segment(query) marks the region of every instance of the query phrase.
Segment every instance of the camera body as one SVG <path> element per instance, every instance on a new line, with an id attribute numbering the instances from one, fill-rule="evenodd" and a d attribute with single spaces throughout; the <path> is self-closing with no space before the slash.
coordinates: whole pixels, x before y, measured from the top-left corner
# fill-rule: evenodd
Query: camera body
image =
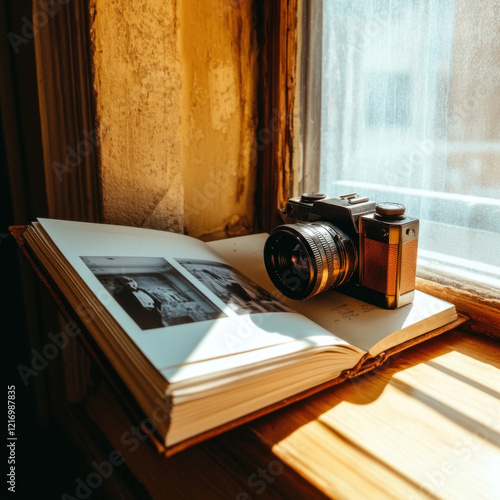
<path id="1" fill-rule="evenodd" d="M 289 198 L 284 211 L 285 224 L 277 227 L 270 234 L 264 247 L 264 258 L 267 271 L 274 284 L 285 296 L 295 299 L 306 299 L 332 287 L 338 291 L 383 308 L 395 309 L 413 302 L 415 285 L 419 223 L 418 219 L 406 216 L 404 206 L 393 202 L 377 203 L 354 193 L 331 199 L 320 193 L 305 193 L 299 197 Z"/>

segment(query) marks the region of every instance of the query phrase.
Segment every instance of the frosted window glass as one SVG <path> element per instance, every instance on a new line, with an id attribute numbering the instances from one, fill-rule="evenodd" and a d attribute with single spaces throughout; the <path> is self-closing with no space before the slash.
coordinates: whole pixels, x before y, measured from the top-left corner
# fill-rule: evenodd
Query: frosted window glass
<path id="1" fill-rule="evenodd" d="M 316 128 L 307 132 L 320 134 L 320 186 L 303 186 L 307 190 L 319 190 L 333 196 L 351 192 L 368 195 L 376 201 L 397 201 L 406 205 L 408 213 L 421 219 L 421 230 L 419 263 L 439 258 L 500 279 L 500 111 L 500 2 L 494 0 L 468 1 L 435 0 L 393 1 L 374 0 L 356 1 L 328 0 L 313 2 L 311 7 L 321 9 L 321 25 L 311 28 L 321 30 L 321 47 L 311 47 L 307 50 L 321 50 L 321 67 L 313 77 L 321 80 L 321 116 Z M 306 155 L 304 169 L 319 167 L 308 164 Z"/>

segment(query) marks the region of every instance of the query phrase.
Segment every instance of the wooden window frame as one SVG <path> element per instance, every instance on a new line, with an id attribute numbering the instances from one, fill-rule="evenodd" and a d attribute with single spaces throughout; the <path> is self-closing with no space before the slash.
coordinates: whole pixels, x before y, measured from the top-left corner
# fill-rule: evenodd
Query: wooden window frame
<path id="1" fill-rule="evenodd" d="M 255 199 L 257 230 L 268 231 L 281 222 L 280 213 L 290 195 L 290 190 L 294 180 L 294 149 L 296 142 L 294 113 L 295 105 L 297 54 L 298 10 L 299 0 L 277 0 L 272 2 L 259 0 L 257 4 L 257 14 L 259 21 L 259 47 L 261 47 L 260 83 L 259 90 L 261 101 L 256 139 L 256 147 L 260 154 L 257 176 L 257 185 Z"/>
<path id="2" fill-rule="evenodd" d="M 257 209 L 258 230 L 268 231 L 281 222 L 279 214 L 288 199 L 300 185 L 300 168 L 298 156 L 301 152 L 299 135 L 300 129 L 296 122 L 289 118 L 297 115 L 296 107 L 298 99 L 310 106 L 311 102 L 297 78 L 300 48 L 298 44 L 301 36 L 300 32 L 303 22 L 297 10 L 307 8 L 307 0 L 278 0 L 274 2 L 262 2 L 258 5 L 261 22 L 261 36 L 260 45 L 263 49 L 261 71 L 261 93 L 262 101 L 257 138 L 257 144 L 262 150 L 255 202 Z M 430 278 L 417 278 L 417 289 L 454 303 L 459 311 L 471 319 L 468 326 L 471 331 L 500 338 L 500 300 L 493 290 L 456 281 L 449 282 L 438 275 Z M 277 116 L 279 120 L 279 126 L 270 127 L 274 124 Z M 307 118 L 307 112 L 301 111 L 301 115 Z M 307 83 L 307 73 L 303 81 Z"/>

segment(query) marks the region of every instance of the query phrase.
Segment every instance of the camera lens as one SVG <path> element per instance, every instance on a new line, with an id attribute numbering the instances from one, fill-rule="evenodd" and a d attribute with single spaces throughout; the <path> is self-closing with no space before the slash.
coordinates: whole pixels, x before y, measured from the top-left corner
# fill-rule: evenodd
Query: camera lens
<path id="1" fill-rule="evenodd" d="M 346 282 L 350 279 L 357 266 L 357 250 L 352 240 L 332 224 L 328 222 L 318 221 L 281 225 L 273 230 L 266 241 L 264 249 L 264 260 L 267 271 L 272 281 L 279 291 L 289 298 L 296 299 L 307 299 L 323 291 Z"/>

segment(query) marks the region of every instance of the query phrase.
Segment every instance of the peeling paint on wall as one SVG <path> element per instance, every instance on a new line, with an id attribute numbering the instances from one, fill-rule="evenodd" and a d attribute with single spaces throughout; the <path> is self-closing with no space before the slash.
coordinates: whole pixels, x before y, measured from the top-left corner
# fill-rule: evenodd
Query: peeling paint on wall
<path id="1" fill-rule="evenodd" d="M 256 99 L 257 91 L 257 48 L 253 4 L 252 0 L 191 0 L 183 3 L 182 47 L 184 66 L 184 139 L 184 179 L 190 185 L 185 184 L 185 219 L 188 232 L 208 238 L 221 237 L 230 233 L 230 228 L 239 228 L 240 234 L 252 228 L 254 204 L 253 195 L 255 187 L 255 157 L 252 152 L 257 123 Z M 214 182 L 214 174 L 219 174 L 217 188 Z"/>
<path id="2" fill-rule="evenodd" d="M 106 222 L 181 231 L 208 239 L 247 231 L 252 227 L 255 178 L 255 157 L 252 153 L 256 126 L 257 58 L 253 4 L 252 0 L 187 0 L 167 3 L 161 0 L 111 2 L 104 0 L 91 0 L 91 7 L 94 77 L 101 148 L 100 154 L 104 218 Z"/>

